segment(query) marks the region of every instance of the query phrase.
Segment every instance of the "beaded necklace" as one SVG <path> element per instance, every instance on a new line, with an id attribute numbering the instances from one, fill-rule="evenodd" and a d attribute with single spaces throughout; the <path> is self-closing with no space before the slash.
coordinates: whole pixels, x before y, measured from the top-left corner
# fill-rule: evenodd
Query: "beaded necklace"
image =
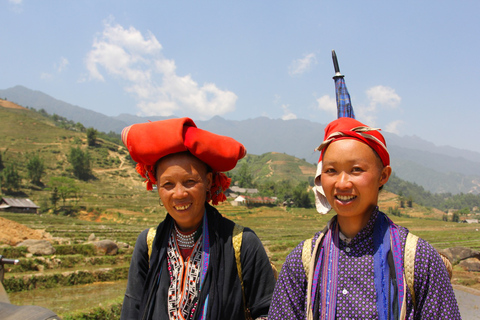
<path id="1" fill-rule="evenodd" d="M 194 247 L 195 243 L 198 238 L 197 234 L 201 234 L 201 228 L 198 229 L 191 233 L 187 235 L 184 234 L 180 232 L 176 224 L 174 224 L 175 230 L 175 235 L 179 249 L 191 249 Z"/>

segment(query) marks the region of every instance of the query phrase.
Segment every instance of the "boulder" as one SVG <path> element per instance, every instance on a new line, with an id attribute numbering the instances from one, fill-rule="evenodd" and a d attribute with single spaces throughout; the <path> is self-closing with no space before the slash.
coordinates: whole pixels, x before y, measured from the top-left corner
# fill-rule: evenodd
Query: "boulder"
<path id="1" fill-rule="evenodd" d="M 28 252 L 34 255 L 51 255 L 55 253 L 55 249 L 49 241 L 45 240 L 34 240 L 31 239 L 23 241 L 16 245 L 18 246 L 26 246 Z"/>
<path id="2" fill-rule="evenodd" d="M 117 242 L 117 244 L 119 248 L 128 249 L 130 246 L 128 243 L 122 242 Z"/>
<path id="3" fill-rule="evenodd" d="M 462 260 L 459 264 L 459 266 L 463 267 L 466 271 L 473 272 L 480 272 L 480 260 L 476 258 L 467 258 L 469 259 Z"/>
<path id="4" fill-rule="evenodd" d="M 93 233 L 91 234 L 90 234 L 87 241 L 91 242 L 96 240 L 96 237 L 94 233 Z"/>
<path id="5" fill-rule="evenodd" d="M 475 258 L 480 259 L 480 252 L 469 248 L 463 247 L 452 247 L 454 248 L 449 248 L 441 250 L 439 250 L 439 252 L 445 254 L 449 259 L 452 263 L 454 265 L 458 263 L 463 260 L 465 260 L 471 258 Z"/>
<path id="6" fill-rule="evenodd" d="M 110 255 L 116 255 L 118 252 L 118 248 L 117 244 L 113 241 L 109 240 L 102 240 L 100 241 L 95 241 L 91 243 L 95 246 L 95 247 L 97 254 Z"/>

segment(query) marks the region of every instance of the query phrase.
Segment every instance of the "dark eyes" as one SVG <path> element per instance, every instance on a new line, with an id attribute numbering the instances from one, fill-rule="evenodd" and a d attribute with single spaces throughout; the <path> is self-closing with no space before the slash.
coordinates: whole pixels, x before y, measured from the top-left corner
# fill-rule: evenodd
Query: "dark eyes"
<path id="1" fill-rule="evenodd" d="M 325 168 L 323 172 L 327 174 L 332 174 L 337 172 L 336 169 L 332 168 Z M 358 173 L 366 171 L 364 170 L 360 167 L 355 167 L 351 168 L 351 170 L 352 173 Z"/>
<path id="2" fill-rule="evenodd" d="M 194 186 L 197 182 L 195 179 L 188 179 L 182 184 L 186 187 L 190 187 Z M 174 187 L 175 185 L 175 183 L 171 182 L 166 182 L 162 184 L 161 183 L 161 187 L 166 189 L 170 189 Z"/>

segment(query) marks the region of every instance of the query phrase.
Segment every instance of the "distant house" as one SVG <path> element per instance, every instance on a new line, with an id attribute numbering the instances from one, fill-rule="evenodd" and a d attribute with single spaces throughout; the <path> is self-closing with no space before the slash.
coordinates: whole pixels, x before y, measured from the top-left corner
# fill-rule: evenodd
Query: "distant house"
<path id="1" fill-rule="evenodd" d="M 242 205 L 249 206 L 272 206 L 276 204 L 277 198 L 275 197 L 269 198 L 271 197 L 260 197 L 242 196 L 238 196 L 236 199 L 231 202 L 233 206 L 238 206 Z"/>
<path id="2" fill-rule="evenodd" d="M 252 188 L 241 188 L 237 186 L 232 186 L 226 190 L 230 190 L 228 192 L 239 194 L 256 194 L 258 193 L 258 189 Z"/>
<path id="3" fill-rule="evenodd" d="M 0 204 L 0 211 L 10 212 L 23 213 L 38 213 L 39 206 L 29 199 L 2 198 L 1 197 Z"/>

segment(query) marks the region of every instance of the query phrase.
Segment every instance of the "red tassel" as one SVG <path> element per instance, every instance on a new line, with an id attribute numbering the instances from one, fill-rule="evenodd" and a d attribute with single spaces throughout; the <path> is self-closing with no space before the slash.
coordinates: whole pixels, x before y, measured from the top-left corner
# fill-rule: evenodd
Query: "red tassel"
<path id="1" fill-rule="evenodd" d="M 231 179 L 227 177 L 224 173 L 220 172 L 214 172 L 213 177 L 212 186 L 210 191 L 211 193 L 211 200 L 213 205 L 217 205 L 220 202 L 227 200 L 226 196 L 223 192 L 230 186 Z"/>

